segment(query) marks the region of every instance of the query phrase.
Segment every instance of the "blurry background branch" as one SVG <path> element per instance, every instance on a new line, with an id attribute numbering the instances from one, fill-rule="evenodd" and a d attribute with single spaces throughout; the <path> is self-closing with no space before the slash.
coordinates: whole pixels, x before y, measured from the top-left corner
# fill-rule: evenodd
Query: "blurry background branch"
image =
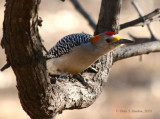
<path id="1" fill-rule="evenodd" d="M 130 33 L 127 34 L 133 39 L 135 44 L 143 43 L 159 40 L 157 39 L 152 39 L 152 37 L 137 37 L 134 35 Z"/>
<path id="2" fill-rule="evenodd" d="M 160 19 L 159 20 L 160 17 L 158 17 L 152 18 L 155 16 L 159 14 L 160 13 L 160 9 L 157 9 L 152 12 L 146 15 L 136 19 L 132 21 L 128 22 L 125 23 L 120 25 L 120 30 L 124 29 L 125 28 L 134 26 L 140 23 L 142 23 L 142 27 L 144 24 L 147 24 L 151 22 L 152 21 L 154 21 L 155 18 L 157 22 L 157 18 L 159 21 Z M 150 22 L 148 22 L 149 20 Z"/>
<path id="3" fill-rule="evenodd" d="M 77 0 L 70 0 L 73 5 L 74 5 L 75 9 L 77 9 L 77 12 L 78 10 L 85 19 L 86 17 L 86 19 L 89 23 L 89 24 L 94 31 L 96 27 L 96 24 L 92 18 L 84 9 Z"/>
<path id="4" fill-rule="evenodd" d="M 158 21 L 156 20 L 160 20 L 160 16 L 157 17 L 152 19 L 153 18 L 151 18 L 147 21 L 141 24 L 144 24 L 141 26 L 147 25 L 147 27 L 151 35 L 151 40 L 156 40 L 156 37 L 155 37 L 153 32 L 149 23 L 154 21 L 154 20 Z M 138 13 L 141 18 L 143 16 L 143 12 L 142 11 L 138 5 L 136 1 L 132 1 L 132 5 L 134 6 Z M 160 14 L 160 8 L 159 10 L 156 10 L 159 11 Z M 158 12 L 157 12 L 157 13 L 158 13 Z"/>
<path id="5" fill-rule="evenodd" d="M 146 22 L 140 23 L 134 26 L 142 26 L 143 28 L 143 26 L 151 23 L 152 22 L 160 21 L 160 16 L 158 16 L 156 17 L 152 19 L 152 18 L 148 20 L 144 21 Z"/>

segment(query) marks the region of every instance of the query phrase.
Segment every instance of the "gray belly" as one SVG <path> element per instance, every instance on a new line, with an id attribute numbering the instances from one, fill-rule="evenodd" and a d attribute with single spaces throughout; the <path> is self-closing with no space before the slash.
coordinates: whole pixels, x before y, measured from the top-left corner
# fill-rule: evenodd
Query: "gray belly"
<path id="1" fill-rule="evenodd" d="M 47 61 L 47 67 L 50 73 L 53 74 L 57 74 L 57 70 L 61 72 L 62 73 L 67 73 L 67 72 L 72 74 L 76 74 L 81 72 L 90 66 L 98 57 L 94 57 L 92 58 L 88 56 L 84 56 L 86 55 L 82 56 L 77 55 L 71 56 L 65 55 L 59 58 L 49 59 L 51 60 Z"/>
<path id="2" fill-rule="evenodd" d="M 81 72 L 90 66 L 94 61 L 98 59 L 100 55 L 92 52 L 94 51 L 92 50 L 83 48 L 77 47 L 77 48 L 73 50 L 74 51 L 70 53 L 57 58 L 52 58 L 54 59 L 47 60 L 47 67 L 48 71 L 52 74 L 57 74 L 57 70 L 58 70 L 62 73 L 67 73 L 67 72 L 71 74 L 76 74 Z"/>

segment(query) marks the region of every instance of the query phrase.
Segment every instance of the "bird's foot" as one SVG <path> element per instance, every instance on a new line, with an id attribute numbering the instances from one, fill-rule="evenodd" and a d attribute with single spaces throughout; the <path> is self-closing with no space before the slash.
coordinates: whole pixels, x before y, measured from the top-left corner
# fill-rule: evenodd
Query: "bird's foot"
<path id="1" fill-rule="evenodd" d="M 96 68 L 92 67 L 88 67 L 90 68 L 87 68 L 84 72 L 97 73 L 98 72 Z"/>
<path id="2" fill-rule="evenodd" d="M 79 74 L 75 74 L 77 75 L 73 75 L 73 78 L 75 78 L 84 86 L 88 89 L 89 88 L 93 89 L 92 88 L 88 83 L 89 82 L 86 82 L 84 78 Z"/>
<path id="3" fill-rule="evenodd" d="M 59 76 L 57 75 L 53 75 L 49 74 L 51 84 L 55 84 L 57 79 Z"/>
<path id="4" fill-rule="evenodd" d="M 72 78 L 72 75 L 68 72 L 64 73 L 60 73 L 62 72 L 58 69 L 56 71 L 59 76 L 59 78 L 69 78 L 67 77 Z"/>
<path id="5" fill-rule="evenodd" d="M 62 78 L 72 78 L 73 75 L 67 72 L 65 73 L 61 73 L 59 77 Z"/>

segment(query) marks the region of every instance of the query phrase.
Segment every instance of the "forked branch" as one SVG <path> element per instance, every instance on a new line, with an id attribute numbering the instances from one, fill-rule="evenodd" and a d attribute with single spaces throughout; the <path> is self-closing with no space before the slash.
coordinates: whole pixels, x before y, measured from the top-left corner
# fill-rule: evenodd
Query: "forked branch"
<path id="1" fill-rule="evenodd" d="M 130 27 L 137 25 L 141 23 L 142 25 L 147 24 L 156 20 L 156 21 L 159 20 L 160 20 L 160 17 L 159 16 L 154 18 L 153 17 L 159 14 L 160 14 L 160 9 L 157 9 L 152 12 L 142 17 L 136 19 L 132 21 L 128 22 L 125 23 L 120 25 L 120 30 Z"/>
<path id="2" fill-rule="evenodd" d="M 152 22 L 154 21 L 152 20 L 157 20 L 157 18 L 159 18 L 160 21 L 160 17 L 159 17 L 156 18 L 148 20 L 148 23 L 146 20 L 146 23 L 142 23 L 142 26 L 147 25 L 147 27 L 151 35 L 151 39 L 153 40 L 157 39 L 156 38 L 153 33 L 153 32 L 149 23 Z M 132 1 L 132 5 L 134 6 L 140 17 L 144 16 L 143 15 L 142 11 L 136 2 L 137 1 Z"/>

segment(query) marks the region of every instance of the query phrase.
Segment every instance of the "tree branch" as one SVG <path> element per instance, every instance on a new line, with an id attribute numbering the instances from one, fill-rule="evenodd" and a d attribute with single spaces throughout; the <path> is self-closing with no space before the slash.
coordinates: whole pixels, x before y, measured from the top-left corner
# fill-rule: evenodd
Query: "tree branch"
<path id="1" fill-rule="evenodd" d="M 138 5 L 135 1 L 132 1 L 132 5 L 134 6 L 138 13 L 141 18 L 143 15 L 142 11 Z M 149 23 L 146 24 L 149 31 L 151 35 L 151 39 L 154 40 L 157 38 L 155 37 Z M 150 19 L 149 21 L 151 21 Z M 154 19 L 155 19 L 155 18 L 154 17 Z M 153 19 L 152 20 L 153 22 Z"/>
<path id="2" fill-rule="evenodd" d="M 96 27 L 96 24 L 89 14 L 87 13 L 77 0 L 70 0 L 71 2 L 77 10 L 78 11 L 79 11 L 84 18 L 89 22 L 89 24 L 94 31 Z"/>
<path id="3" fill-rule="evenodd" d="M 45 92 L 47 88 L 47 75 L 45 71 L 45 60 L 44 60 L 41 46 L 42 46 L 38 31 L 38 6 L 40 2 L 40 0 L 26 0 L 20 1 L 10 0 L 6 0 L 6 4 L 4 20 L 3 25 L 3 36 L 2 45 L 5 49 L 5 52 L 7 56 L 7 60 L 9 61 L 12 68 L 16 76 L 18 93 L 19 93 L 19 97 L 23 108 L 30 116 L 33 119 L 39 119 L 37 118 L 46 119 L 52 117 L 52 115 L 49 115 L 45 112 L 48 112 L 47 107 L 48 109 L 47 103 L 44 102 L 49 100 L 48 96 Z M 43 107 L 42 109 L 42 105 L 43 103 Z"/>
<path id="4" fill-rule="evenodd" d="M 0 69 L 0 71 L 4 71 L 6 69 L 10 67 L 10 62 L 6 61 L 8 62 Z"/>
<path id="5" fill-rule="evenodd" d="M 136 24 L 135 26 L 142 26 L 142 27 L 146 25 L 152 23 L 150 22 L 155 22 L 160 21 L 160 16 L 158 16 L 147 20 L 144 22 Z"/>
<path id="6" fill-rule="evenodd" d="M 113 62 L 115 62 L 119 60 L 131 57 L 140 55 L 144 54 L 148 54 L 152 52 L 160 52 L 160 41 L 151 41 L 153 42 L 149 42 L 135 45 L 123 46 L 118 48 L 113 51 Z"/>
<path id="7" fill-rule="evenodd" d="M 120 30 L 124 29 L 125 28 L 134 26 L 140 23 L 144 23 L 149 21 L 148 20 L 154 21 L 151 19 L 155 19 L 153 17 L 159 14 L 160 13 L 160 9 L 157 9 L 152 12 L 144 16 L 129 22 L 127 22 L 123 24 L 120 25 Z M 157 18 L 156 17 L 156 19 L 157 19 Z"/>
<path id="8" fill-rule="evenodd" d="M 149 42 L 158 40 L 159 39 L 155 39 L 143 37 L 136 37 L 133 35 L 129 33 L 128 35 L 134 40 L 134 44 L 137 44 Z"/>
<path id="9" fill-rule="evenodd" d="M 94 33 L 94 35 L 96 35 L 105 31 L 114 31 L 118 33 L 119 29 L 119 15 L 122 1 L 120 0 L 112 0 L 114 1 L 107 0 L 109 1 L 105 0 L 102 0 L 100 13 L 99 16 L 98 25 L 97 23 L 96 29 Z M 105 8 L 106 7 L 108 8 Z"/>

